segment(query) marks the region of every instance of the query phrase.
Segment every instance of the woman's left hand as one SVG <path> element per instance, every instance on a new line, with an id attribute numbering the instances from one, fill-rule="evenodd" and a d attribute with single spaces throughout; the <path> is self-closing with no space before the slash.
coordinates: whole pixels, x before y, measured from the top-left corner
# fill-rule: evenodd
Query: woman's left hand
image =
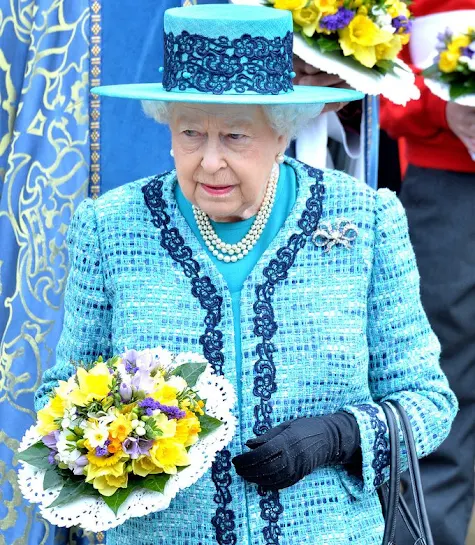
<path id="1" fill-rule="evenodd" d="M 274 428 L 257 438 L 249 440 L 246 444 L 252 451 L 236 456 L 233 460 L 237 474 L 246 480 L 269 488 L 280 489 L 292 486 L 319 466 L 331 463 L 347 463 L 360 446 L 360 438 L 358 425 L 355 418 L 347 413 L 339 412 L 332 415 L 297 419 L 285 422 Z"/>

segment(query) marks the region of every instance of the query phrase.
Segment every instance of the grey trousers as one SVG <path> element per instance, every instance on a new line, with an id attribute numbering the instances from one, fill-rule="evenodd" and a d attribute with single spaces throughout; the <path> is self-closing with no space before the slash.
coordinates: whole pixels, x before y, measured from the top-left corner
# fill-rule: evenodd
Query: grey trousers
<path id="1" fill-rule="evenodd" d="M 460 403 L 460 409 L 449 436 L 437 451 L 421 461 L 421 472 L 427 508 L 435 545 L 464 545 L 474 502 L 475 424 L 475 174 L 456 173 L 410 166 L 400 196 L 408 217 L 410 236 L 414 248 L 421 277 L 421 291 L 422 301 L 432 327 L 442 344 L 441 365 Z M 413 541 L 401 522 L 397 529 L 396 545 L 413 545 Z M 406 494 L 411 507 L 410 495 Z"/>

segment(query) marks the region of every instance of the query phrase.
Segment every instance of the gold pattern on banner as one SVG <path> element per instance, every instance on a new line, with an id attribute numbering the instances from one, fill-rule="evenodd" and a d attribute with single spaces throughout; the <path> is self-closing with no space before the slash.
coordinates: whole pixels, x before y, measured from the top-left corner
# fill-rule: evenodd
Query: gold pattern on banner
<path id="1" fill-rule="evenodd" d="M 183 5 L 183 7 L 187 7 L 190 6 L 195 5 L 197 4 L 197 0 L 184 0 Z"/>
<path id="2" fill-rule="evenodd" d="M 90 94 L 89 111 L 90 145 L 90 180 L 89 193 L 93 199 L 97 198 L 100 192 L 100 99 L 98 95 Z M 101 21 L 101 3 L 97 0 L 93 0 L 91 8 L 92 12 L 91 17 L 90 69 L 90 75 L 91 87 L 99 86 L 101 82 L 101 30 L 102 26 Z"/>
<path id="3" fill-rule="evenodd" d="M 40 383 L 41 371 L 40 352 L 47 360 L 55 348 L 55 313 L 60 308 L 67 275 L 67 254 L 64 234 L 77 205 L 86 195 L 88 182 L 89 148 L 87 130 L 88 117 L 87 98 L 89 87 L 89 0 L 52 0 L 40 3 L 36 0 L 4 1 L 0 10 L 0 107 L 7 120 L 0 133 L 0 158 L 8 154 L 8 159 L 0 170 L 0 228 L 2 236 L 13 242 L 14 261 L 0 261 L 0 290 L 3 308 L 8 312 L 3 330 L 0 334 L 0 402 L 9 408 L 14 423 L 16 415 L 27 415 L 33 424 L 34 411 L 23 405 L 26 395 L 31 400 Z M 18 439 L 7 435 L 0 422 L 0 445 L 2 449 L 0 466 L 0 545 L 29 545 L 33 523 L 44 527 L 39 545 L 47 544 L 54 529 L 36 513 L 32 505 L 22 501 L 16 478 Z M 23 89 L 15 89 L 12 77 L 12 65 L 19 60 L 14 56 L 22 48 L 26 50 Z M 7 262 L 13 288 L 8 290 L 1 286 Z M 19 47 L 2 46 L 2 36 L 14 36 Z M 84 50 L 83 56 L 72 59 L 72 50 Z M 31 146 L 22 146 L 23 138 L 30 138 Z M 102 542 L 92 535 L 90 543 Z M 7 542 L 4 536 L 8 535 L 16 536 Z M 23 125 L 21 133 L 16 125 Z"/>

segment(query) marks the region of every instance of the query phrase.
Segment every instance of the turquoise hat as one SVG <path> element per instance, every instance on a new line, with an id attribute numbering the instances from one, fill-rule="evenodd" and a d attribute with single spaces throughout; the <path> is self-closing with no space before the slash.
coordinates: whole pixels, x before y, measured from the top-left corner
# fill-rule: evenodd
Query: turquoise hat
<path id="1" fill-rule="evenodd" d="M 197 6 L 167 9 L 164 18 L 164 63 L 162 83 L 149 83 L 100 86 L 90 89 L 92 93 L 104 96 L 172 102 L 248 104 L 319 104 L 337 102 L 346 102 L 361 99 L 364 95 L 353 90 L 311 86 L 293 86 L 292 79 L 295 75 L 292 63 L 293 28 L 291 12 L 258 6 L 234 5 L 201 5 Z"/>

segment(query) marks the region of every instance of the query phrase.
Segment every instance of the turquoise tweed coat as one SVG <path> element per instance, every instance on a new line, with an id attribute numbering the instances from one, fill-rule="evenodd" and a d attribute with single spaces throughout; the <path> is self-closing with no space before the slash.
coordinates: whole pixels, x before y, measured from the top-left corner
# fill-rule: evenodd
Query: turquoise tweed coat
<path id="1" fill-rule="evenodd" d="M 241 295 L 242 345 L 242 376 L 236 377 L 234 328 L 230 293 L 224 281 L 180 213 L 174 198 L 175 172 L 131 183 L 109 192 L 96 201 L 86 200 L 76 212 L 69 231 L 71 269 L 65 299 L 65 319 L 55 367 L 47 371 L 35 401 L 40 409 L 58 379 L 66 379 L 73 370 L 70 362 L 121 353 L 126 348 L 165 347 L 172 351 L 202 351 L 212 365 L 242 391 L 242 404 L 236 411 L 239 426 L 230 447 L 219 454 L 211 470 L 196 485 L 179 494 L 167 511 L 130 521 L 107 533 L 107 545 L 302 545 L 380 545 L 384 525 L 376 490 L 388 477 L 388 437 L 385 417 L 377 402 L 387 399 L 398 400 L 405 407 L 412 423 L 419 456 L 432 452 L 448 433 L 458 405 L 438 364 L 439 346 L 420 304 L 418 273 L 402 206 L 389 190 L 375 191 L 337 171 L 317 171 L 293 160 L 286 159 L 295 170 L 299 188 L 296 204 L 280 231 L 245 282 Z M 356 416 L 360 429 L 363 464 L 361 478 L 352 476 L 341 466 L 321 467 L 289 489 L 273 493 L 242 480 L 234 473 L 231 458 L 245 449 L 245 440 L 291 418 L 333 413 L 342 409 Z M 340 218 L 347 218 L 358 226 L 358 235 L 351 250 L 338 243 L 329 252 L 311 242 L 318 225 L 334 231 Z"/>

